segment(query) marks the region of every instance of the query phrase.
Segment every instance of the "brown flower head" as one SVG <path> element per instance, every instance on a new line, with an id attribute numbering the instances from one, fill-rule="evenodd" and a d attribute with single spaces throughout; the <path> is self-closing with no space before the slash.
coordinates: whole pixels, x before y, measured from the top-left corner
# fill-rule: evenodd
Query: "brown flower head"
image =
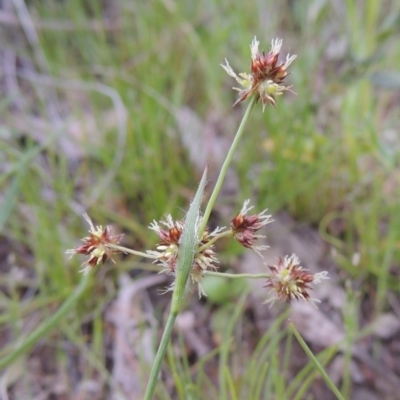
<path id="1" fill-rule="evenodd" d="M 195 254 L 190 276 L 193 283 L 198 283 L 198 288 L 199 298 L 203 295 L 207 296 L 202 287 L 201 282 L 204 277 L 204 272 L 208 270 L 215 270 L 218 268 L 214 265 L 219 262 L 216 256 L 214 249 L 214 245 L 209 243 L 217 234 L 221 232 L 224 228 L 216 228 L 213 232 L 209 233 L 207 229 L 204 231 L 202 239 L 199 242 L 197 246 L 199 250 Z"/>
<path id="2" fill-rule="evenodd" d="M 157 251 L 148 251 L 147 253 L 158 257 L 155 262 L 164 267 L 166 272 L 174 273 L 176 268 L 179 244 L 180 237 L 181 237 L 184 225 L 184 221 L 173 220 L 172 216 L 168 214 L 165 219 L 160 221 L 159 223 L 154 220 L 150 225 L 149 228 L 156 232 L 161 240 L 157 245 Z"/>
<path id="3" fill-rule="evenodd" d="M 149 228 L 154 230 L 161 239 L 156 251 L 147 251 L 147 253 L 158 257 L 154 262 L 163 268 L 162 272 L 175 276 L 176 272 L 180 238 L 184 228 L 184 221 L 174 221 L 171 215 L 167 215 L 166 219 L 159 222 L 153 221 Z M 198 283 L 199 291 L 199 296 L 205 294 L 201 286 L 201 281 L 204 276 L 204 271 L 211 269 L 216 269 L 214 264 L 218 262 L 213 243 L 207 244 L 222 230 L 219 227 L 210 234 L 206 228 L 201 239 L 196 246 L 198 250 L 194 256 L 190 277 L 193 283 Z M 175 287 L 173 282 L 165 291 L 171 291 Z M 200 226 L 201 218 L 199 218 L 195 226 Z M 162 228 L 163 224 L 167 229 Z"/>
<path id="4" fill-rule="evenodd" d="M 286 301 L 298 300 L 302 299 L 308 301 L 319 301 L 310 297 L 309 292 L 312 289 L 311 284 L 319 284 L 323 279 L 328 279 L 326 270 L 316 274 L 312 274 L 302 267 L 298 258 L 294 253 L 293 255 L 279 258 L 277 265 L 268 266 L 272 273 L 271 277 L 267 279 L 266 285 L 263 287 L 268 287 L 276 295 L 271 299 L 265 302 L 274 302 L 276 299 Z"/>
<path id="5" fill-rule="evenodd" d="M 261 99 L 264 112 L 267 102 L 274 106 L 276 102 L 275 97 L 281 95 L 285 90 L 290 90 L 291 86 L 285 86 L 281 85 L 288 74 L 288 68 L 297 56 L 288 54 L 284 63 L 278 63 L 279 55 L 282 44 L 282 39 L 276 39 L 271 41 L 271 49 L 269 53 L 259 52 L 259 42 L 255 37 L 250 45 L 251 51 L 251 62 L 250 66 L 251 74 L 244 73 L 236 74 L 230 66 L 225 58 L 225 65 L 221 64 L 225 71 L 239 83 L 243 88 L 233 88 L 239 92 L 239 98 L 234 105 L 246 99 L 253 94 L 257 96 L 257 100 Z"/>
<path id="6" fill-rule="evenodd" d="M 271 222 L 272 222 L 271 215 L 266 214 L 267 210 L 262 211 L 261 213 L 247 216 L 247 214 L 253 207 L 249 207 L 250 200 L 246 200 L 239 214 L 232 219 L 231 224 L 231 228 L 234 238 L 243 246 L 247 248 L 251 248 L 261 255 L 260 251 L 268 248 L 268 246 L 255 246 L 256 241 L 260 238 L 266 237 L 264 236 L 254 234 L 264 226 Z"/>
<path id="7" fill-rule="evenodd" d="M 198 267 L 203 271 L 211 269 L 216 269 L 214 263 L 219 263 L 218 259 L 216 258 L 216 254 L 214 250 L 214 245 L 209 242 L 225 228 L 221 228 L 217 227 L 213 232 L 209 233 L 207 227 L 203 233 L 202 238 L 199 242 L 197 246 L 198 250 L 195 255 L 193 267 Z M 197 224 L 199 226 L 201 222 L 200 218 Z"/>
<path id="8" fill-rule="evenodd" d="M 83 254 L 90 257 L 81 265 L 84 267 L 80 272 L 87 274 L 94 266 L 104 263 L 108 258 L 115 264 L 114 258 L 113 260 L 112 255 L 119 252 L 119 251 L 109 247 L 109 244 L 118 244 L 123 236 L 124 235 L 113 235 L 113 230 L 112 226 L 107 226 L 104 228 L 101 226 L 94 226 L 89 216 L 86 213 L 82 215 L 88 223 L 90 228 L 89 231 L 89 235 L 81 240 L 85 243 L 84 244 L 74 249 L 67 250 L 66 253 L 72 256 L 75 254 Z"/>

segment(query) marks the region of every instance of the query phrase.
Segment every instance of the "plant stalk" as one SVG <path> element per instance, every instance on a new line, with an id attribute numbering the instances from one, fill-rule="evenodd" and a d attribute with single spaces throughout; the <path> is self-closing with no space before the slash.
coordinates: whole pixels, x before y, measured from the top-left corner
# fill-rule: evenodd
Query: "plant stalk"
<path id="1" fill-rule="evenodd" d="M 160 371 L 162 362 L 164 358 L 167 348 L 172 332 L 173 327 L 178 313 L 173 313 L 171 308 L 171 310 L 166 323 L 162 337 L 151 371 L 148 383 L 144 397 L 144 400 L 152 400 L 153 395 Z"/>
<path id="2" fill-rule="evenodd" d="M 158 258 L 158 256 L 138 251 L 122 246 L 121 246 L 114 244 L 108 243 L 107 246 L 109 248 L 117 250 L 123 253 L 127 253 L 145 258 L 156 259 Z"/>
<path id="3" fill-rule="evenodd" d="M 271 277 L 271 275 L 269 274 L 249 274 L 245 273 L 241 274 L 232 274 L 223 272 L 223 273 L 208 270 L 203 272 L 205 275 L 214 276 L 225 278 L 236 279 L 245 279 L 243 278 L 250 279 L 260 279 L 264 278 L 267 279 Z"/>
<path id="4" fill-rule="evenodd" d="M 222 167 L 214 189 L 210 198 L 203 216 L 198 235 L 201 238 L 204 231 L 207 225 L 210 215 L 220 191 L 224 181 L 227 171 L 232 160 L 236 149 L 240 139 L 244 131 L 245 126 L 257 99 L 256 96 L 252 96 L 247 109 L 241 122 L 231 146 Z"/>

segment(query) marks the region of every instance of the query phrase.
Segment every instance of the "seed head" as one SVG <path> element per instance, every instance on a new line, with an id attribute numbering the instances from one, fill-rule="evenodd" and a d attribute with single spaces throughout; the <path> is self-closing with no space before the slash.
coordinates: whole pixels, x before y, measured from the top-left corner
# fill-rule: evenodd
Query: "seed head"
<path id="1" fill-rule="evenodd" d="M 265 302 L 274 302 L 276 299 L 286 301 L 299 300 L 314 301 L 318 302 L 318 300 L 310 297 L 309 292 L 312 289 L 311 284 L 317 284 L 325 279 L 329 279 L 326 271 L 321 272 L 316 274 L 312 274 L 302 267 L 298 258 L 294 253 L 293 255 L 279 258 L 277 265 L 269 266 L 269 268 L 272 273 L 271 277 L 267 279 L 265 286 L 271 289 L 275 296 Z"/>
<path id="2" fill-rule="evenodd" d="M 109 258 L 115 265 L 115 262 L 112 256 L 119 251 L 109 247 L 109 244 L 118 244 L 123 236 L 124 235 L 113 235 L 113 230 L 112 226 L 107 226 L 104 228 L 100 225 L 95 227 L 92 222 L 89 216 L 85 213 L 83 216 L 88 223 L 90 228 L 89 231 L 89 235 L 81 240 L 85 243 L 84 244 L 74 249 L 67 250 L 66 253 L 72 256 L 75 254 L 83 254 L 90 257 L 81 265 L 84 267 L 80 272 L 87 274 L 92 268 L 105 262 Z"/>
<path id="3" fill-rule="evenodd" d="M 266 237 L 264 236 L 254 234 L 260 229 L 272 221 L 271 216 L 266 214 L 267 210 L 262 211 L 261 213 L 248 216 L 247 214 L 254 206 L 249 207 L 250 200 L 248 198 L 244 203 L 242 208 L 238 215 L 233 218 L 231 222 L 231 228 L 234 238 L 243 246 L 247 248 L 251 248 L 261 255 L 259 250 L 265 250 L 269 246 L 255 246 L 256 241 L 260 238 Z"/>
<path id="4" fill-rule="evenodd" d="M 274 39 L 271 43 L 271 50 L 267 54 L 259 52 L 259 42 L 255 36 L 250 46 L 251 52 L 251 61 L 250 66 L 251 74 L 242 73 L 236 74 L 230 66 L 225 58 L 225 64 L 220 64 L 230 76 L 234 78 L 244 88 L 233 88 L 239 92 L 239 99 L 233 104 L 235 105 L 253 95 L 257 96 L 257 100 L 261 99 L 264 111 L 267 103 L 275 106 L 276 102 L 275 97 L 281 95 L 285 91 L 291 89 L 291 86 L 285 86 L 281 85 L 288 74 L 288 68 L 297 56 L 287 54 L 286 61 L 278 64 L 279 55 L 282 44 L 282 39 Z"/>

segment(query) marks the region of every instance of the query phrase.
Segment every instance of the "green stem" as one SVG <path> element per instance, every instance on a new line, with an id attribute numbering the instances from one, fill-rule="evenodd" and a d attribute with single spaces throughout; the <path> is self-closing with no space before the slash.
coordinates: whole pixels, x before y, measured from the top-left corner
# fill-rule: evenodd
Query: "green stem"
<path id="1" fill-rule="evenodd" d="M 204 231 L 213 208 L 220 191 L 228 169 L 240 139 L 244 131 L 244 128 L 257 99 L 256 96 L 252 96 L 247 109 L 239 127 L 230 149 L 227 155 L 221 170 L 217 181 L 212 194 L 210 198 L 203 216 L 201 225 L 199 229 L 199 237 L 201 238 Z"/>
<path id="2" fill-rule="evenodd" d="M 204 275 L 207 275 L 221 277 L 233 279 L 245 279 L 243 278 L 252 279 L 260 279 L 264 278 L 267 279 L 271 277 L 271 275 L 269 274 L 245 274 L 247 273 L 242 274 L 238 274 L 222 273 L 214 271 L 212 271 L 206 270 L 208 271 L 204 271 Z"/>
<path id="3" fill-rule="evenodd" d="M 218 240 L 224 237 L 229 237 L 233 235 L 233 234 L 232 230 L 229 230 L 216 235 L 209 241 L 202 246 L 197 249 L 197 252 L 200 252 L 211 246 L 213 244 Z"/>
<path id="4" fill-rule="evenodd" d="M 166 323 L 161 341 L 159 347 L 157 351 L 156 357 L 153 363 L 149 379 L 144 397 L 144 400 L 152 400 L 153 395 L 158 378 L 161 367 L 162 362 L 165 355 L 172 331 L 177 315 L 177 313 L 173 313 L 171 310 Z"/>
<path id="5" fill-rule="evenodd" d="M 108 242 L 107 247 L 113 249 L 120 251 L 124 253 L 127 253 L 135 255 L 142 257 L 153 259 L 157 259 L 159 257 L 155 255 L 151 255 L 143 252 L 137 251 L 121 246 L 109 243 Z"/>
<path id="6" fill-rule="evenodd" d="M 85 274 L 82 278 L 79 284 L 58 310 L 25 338 L 23 342 L 8 355 L 0 359 L 0 369 L 5 367 L 12 363 L 19 357 L 28 351 L 30 347 L 34 345 L 37 341 L 49 333 L 53 329 L 57 327 L 60 321 L 72 308 L 80 297 L 81 297 L 88 285 L 89 279 L 91 274 Z"/>

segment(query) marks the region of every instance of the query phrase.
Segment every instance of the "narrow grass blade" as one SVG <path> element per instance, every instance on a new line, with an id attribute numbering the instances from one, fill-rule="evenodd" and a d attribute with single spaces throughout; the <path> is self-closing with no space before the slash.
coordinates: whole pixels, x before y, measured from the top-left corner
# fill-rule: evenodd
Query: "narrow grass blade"
<path id="1" fill-rule="evenodd" d="M 345 400 L 341 393 L 332 381 L 326 372 L 323 367 L 314 355 L 303 339 L 300 334 L 292 323 L 289 323 L 290 327 L 299 342 L 299 343 L 310 359 L 321 374 L 326 383 L 339 400 Z"/>
<path id="2" fill-rule="evenodd" d="M 0 208 L 0 232 L 1 232 L 11 213 L 16 203 L 17 198 L 20 190 L 20 183 L 23 176 L 26 170 L 25 166 L 22 166 L 14 178 L 11 184 L 8 188 L 6 192 L 4 197 L 4 201 Z"/>
<path id="3" fill-rule="evenodd" d="M 82 276 L 81 282 L 56 312 L 31 333 L 24 340 L 18 347 L 8 355 L 0 359 L 0 369 L 1 369 L 9 365 L 25 353 L 40 339 L 49 333 L 52 329 L 56 328 L 61 320 L 71 309 L 82 295 L 87 287 L 91 275 L 87 274 Z"/>

